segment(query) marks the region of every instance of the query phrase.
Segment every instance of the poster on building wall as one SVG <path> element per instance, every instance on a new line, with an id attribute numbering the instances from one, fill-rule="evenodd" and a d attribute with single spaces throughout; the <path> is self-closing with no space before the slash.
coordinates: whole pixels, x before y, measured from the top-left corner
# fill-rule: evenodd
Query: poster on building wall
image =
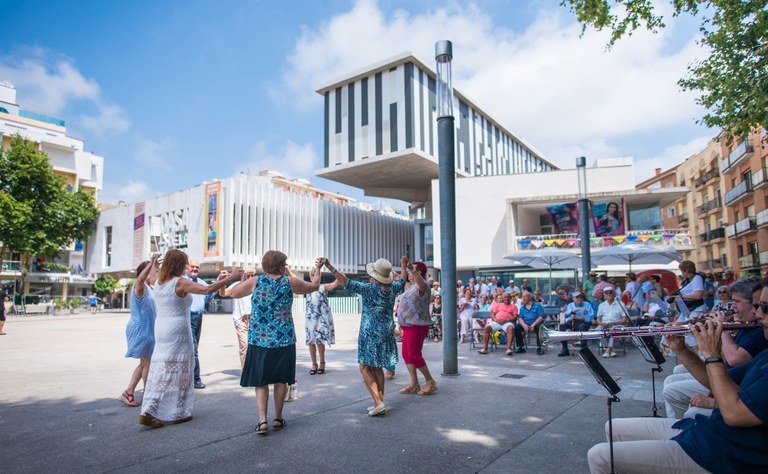
<path id="1" fill-rule="evenodd" d="M 623 198 L 619 201 L 593 201 L 591 204 L 591 211 L 594 228 L 596 236 L 613 236 L 625 234 L 624 223 L 624 203 Z"/>
<path id="2" fill-rule="evenodd" d="M 144 250 L 145 215 L 145 202 L 141 202 L 134 205 L 133 234 L 133 238 L 132 265 L 135 269 L 145 259 Z"/>
<path id="3" fill-rule="evenodd" d="M 554 227 L 555 234 L 568 233 L 579 233 L 579 220 L 578 205 L 575 203 L 567 203 L 547 206 L 547 211 Z"/>
<path id="4" fill-rule="evenodd" d="M 215 257 L 220 255 L 220 239 L 218 238 L 220 234 L 220 217 L 219 208 L 221 192 L 221 181 L 216 181 L 205 186 L 206 203 L 205 210 L 206 210 L 204 246 L 204 257 Z"/>

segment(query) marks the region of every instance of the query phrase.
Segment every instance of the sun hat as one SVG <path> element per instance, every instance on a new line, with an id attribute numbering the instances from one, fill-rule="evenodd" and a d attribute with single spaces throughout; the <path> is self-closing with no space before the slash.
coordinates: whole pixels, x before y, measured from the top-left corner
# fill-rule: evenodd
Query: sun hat
<path id="1" fill-rule="evenodd" d="M 392 265 L 390 261 L 384 258 L 381 258 L 374 262 L 366 265 L 366 270 L 367 274 L 382 284 L 388 284 L 392 283 L 394 276 L 392 272 Z"/>

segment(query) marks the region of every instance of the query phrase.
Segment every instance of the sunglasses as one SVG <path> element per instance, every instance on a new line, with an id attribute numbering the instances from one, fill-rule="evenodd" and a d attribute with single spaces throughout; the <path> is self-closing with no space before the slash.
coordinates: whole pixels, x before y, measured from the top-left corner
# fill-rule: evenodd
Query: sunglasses
<path id="1" fill-rule="evenodd" d="M 753 303 L 753 306 L 755 310 L 760 309 L 763 313 L 768 315 L 768 303 L 766 302 L 762 302 L 762 301 L 758 303 Z"/>

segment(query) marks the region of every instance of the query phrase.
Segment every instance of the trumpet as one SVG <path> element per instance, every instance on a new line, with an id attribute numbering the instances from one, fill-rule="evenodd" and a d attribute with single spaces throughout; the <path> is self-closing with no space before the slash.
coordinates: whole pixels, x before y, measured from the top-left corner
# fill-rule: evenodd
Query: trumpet
<path id="1" fill-rule="evenodd" d="M 654 326 L 632 327 L 614 327 L 610 329 L 605 329 L 589 331 L 560 331 L 550 330 L 543 325 L 540 327 L 539 334 L 542 348 L 545 349 L 551 344 L 565 341 L 586 340 L 595 340 L 607 338 L 617 338 L 672 335 L 685 335 L 691 332 L 691 326 Z M 754 329 L 759 327 L 759 321 L 747 322 L 726 322 L 722 323 L 723 329 L 727 331 L 745 329 Z"/>

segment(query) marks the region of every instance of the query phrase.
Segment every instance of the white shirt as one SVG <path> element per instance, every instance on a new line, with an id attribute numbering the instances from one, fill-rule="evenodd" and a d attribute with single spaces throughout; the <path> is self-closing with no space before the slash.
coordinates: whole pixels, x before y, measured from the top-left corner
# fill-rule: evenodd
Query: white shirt
<path id="1" fill-rule="evenodd" d="M 621 321 L 622 318 L 626 316 L 626 309 L 621 301 L 617 298 L 613 300 L 613 304 L 609 304 L 607 300 L 599 305 L 597 315 L 598 318 L 602 316 L 602 323 L 615 323 Z"/>
<path id="2" fill-rule="evenodd" d="M 251 301 L 252 295 L 247 295 L 240 298 L 232 298 L 233 304 L 232 316 L 234 325 L 237 326 L 245 317 L 250 316 L 252 306 Z M 228 289 L 229 289 L 240 283 L 238 282 L 229 286 Z"/>

